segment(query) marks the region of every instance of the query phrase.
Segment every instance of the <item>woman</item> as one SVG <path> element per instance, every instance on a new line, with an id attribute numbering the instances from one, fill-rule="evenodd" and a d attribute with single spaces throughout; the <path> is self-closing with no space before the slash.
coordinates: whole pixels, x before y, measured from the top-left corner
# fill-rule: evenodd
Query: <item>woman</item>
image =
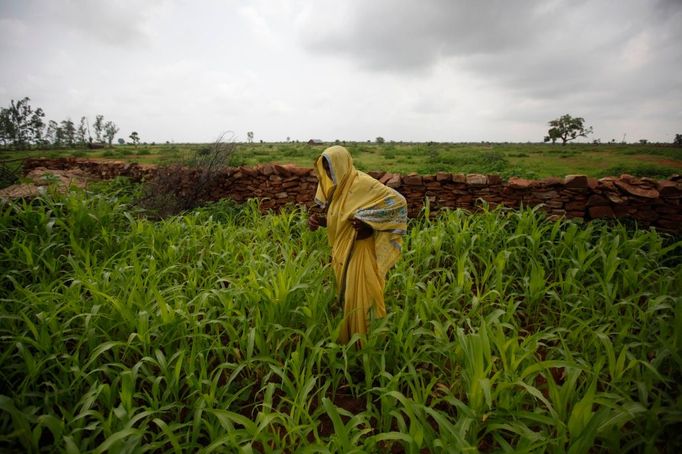
<path id="1" fill-rule="evenodd" d="M 329 243 L 332 249 L 332 264 L 337 284 L 337 295 L 344 308 L 344 317 L 339 338 L 340 342 L 347 343 L 354 333 L 366 334 L 369 317 L 382 318 L 386 313 L 383 294 L 386 273 L 397 261 L 401 252 L 402 237 L 406 232 L 407 212 L 406 201 L 402 195 L 366 174 L 355 169 L 349 152 L 342 146 L 334 146 L 326 149 L 316 161 L 315 168 L 319 180 L 315 200 L 326 212 L 326 218 L 311 215 L 309 221 L 310 229 L 315 230 L 321 226 L 327 226 Z"/>

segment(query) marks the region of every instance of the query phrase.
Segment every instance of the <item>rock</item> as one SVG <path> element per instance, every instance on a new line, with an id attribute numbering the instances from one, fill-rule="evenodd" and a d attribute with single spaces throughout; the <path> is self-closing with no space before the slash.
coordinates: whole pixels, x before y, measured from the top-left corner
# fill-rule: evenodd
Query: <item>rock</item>
<path id="1" fill-rule="evenodd" d="M 477 174 L 467 174 L 466 177 L 466 184 L 470 186 L 485 186 L 487 183 L 487 178 L 485 175 Z"/>
<path id="2" fill-rule="evenodd" d="M 648 189 L 633 185 L 622 180 L 617 180 L 613 183 L 621 189 L 629 194 L 644 198 L 654 199 L 659 197 L 659 192 L 655 189 Z"/>
<path id="3" fill-rule="evenodd" d="M 554 186 L 559 186 L 564 184 L 564 179 L 556 177 L 548 177 L 543 179 L 538 182 L 538 186 L 543 186 L 547 187 Z"/>
<path id="4" fill-rule="evenodd" d="M 421 185 L 423 180 L 421 176 L 416 174 L 417 173 L 410 173 L 402 178 L 403 185 L 404 184 L 410 186 L 417 186 Z"/>
<path id="5" fill-rule="evenodd" d="M 565 205 L 565 209 L 568 211 L 583 211 L 583 213 L 586 206 L 586 202 L 584 201 L 571 201 Z"/>
<path id="6" fill-rule="evenodd" d="M 294 166 L 290 166 L 292 167 L 288 167 L 289 172 L 294 175 L 299 177 L 306 176 L 315 171 L 311 168 L 300 167 Z"/>
<path id="7" fill-rule="evenodd" d="M 668 220 L 664 219 L 659 219 L 656 221 L 656 225 L 661 228 L 668 231 L 675 232 L 679 232 L 680 230 L 680 223 L 678 222 Z"/>
<path id="8" fill-rule="evenodd" d="M 544 200 L 557 198 L 560 195 L 555 191 L 543 191 L 539 192 L 535 192 L 534 195 L 536 197 Z"/>
<path id="9" fill-rule="evenodd" d="M 487 179 L 488 185 L 494 186 L 496 185 L 500 185 L 504 182 L 501 176 L 494 174 L 490 175 L 486 175 Z"/>
<path id="10" fill-rule="evenodd" d="M 682 197 L 682 186 L 679 182 L 668 180 L 662 180 L 657 183 L 657 188 L 661 197 L 670 198 L 678 198 Z"/>
<path id="11" fill-rule="evenodd" d="M 624 199 L 618 195 L 612 192 L 608 192 L 607 191 L 606 196 L 612 203 L 619 204 L 619 205 L 624 203 L 626 199 Z"/>
<path id="12" fill-rule="evenodd" d="M 609 200 L 602 196 L 597 194 L 593 194 L 595 195 L 590 196 L 586 204 L 587 207 L 600 206 L 608 206 L 610 205 Z"/>
<path id="13" fill-rule="evenodd" d="M 508 180 L 508 185 L 510 188 L 517 189 L 527 189 L 533 186 L 534 182 L 530 180 L 516 177 L 513 177 Z"/>
<path id="14" fill-rule="evenodd" d="M 437 172 L 436 175 L 436 180 L 437 182 L 441 182 L 452 181 L 452 174 L 444 172 Z"/>
<path id="15" fill-rule="evenodd" d="M 289 168 L 287 166 L 276 164 L 274 164 L 273 167 L 275 171 L 275 173 L 279 175 L 284 177 L 288 177 L 290 174 Z"/>
<path id="16" fill-rule="evenodd" d="M 588 177 L 588 186 L 590 190 L 595 191 L 599 185 L 599 181 L 595 178 L 591 177 Z"/>
<path id="17" fill-rule="evenodd" d="M 614 218 L 615 214 L 612 209 L 608 206 L 594 206 L 590 207 L 588 211 L 591 218 L 595 219 L 604 218 Z"/>
<path id="18" fill-rule="evenodd" d="M 636 177 L 632 175 L 628 174 L 621 174 L 619 178 L 621 180 L 625 181 L 629 183 L 635 184 L 639 184 L 640 180 Z"/>
<path id="19" fill-rule="evenodd" d="M 384 173 L 378 180 L 383 184 L 386 184 L 393 176 L 395 174 L 390 173 L 386 172 L 388 173 Z"/>
<path id="20" fill-rule="evenodd" d="M 549 200 L 544 202 L 545 206 L 549 208 L 559 209 L 563 208 L 564 204 L 559 200 Z"/>
<path id="21" fill-rule="evenodd" d="M 392 188 L 396 188 L 400 186 L 401 184 L 401 176 L 398 174 L 393 174 L 391 178 L 390 179 L 386 181 L 385 185 Z"/>
<path id="22" fill-rule="evenodd" d="M 466 183 L 466 175 L 462 174 L 452 174 L 452 181 L 455 183 Z"/>
<path id="23" fill-rule="evenodd" d="M 604 177 L 598 180 L 598 187 L 600 186 L 605 188 L 609 190 L 616 190 L 615 184 L 616 178 L 612 177 Z"/>
<path id="24" fill-rule="evenodd" d="M 584 175 L 567 175 L 564 179 L 564 184 L 567 188 L 576 189 L 586 189 L 589 187 L 588 182 L 588 178 Z"/>

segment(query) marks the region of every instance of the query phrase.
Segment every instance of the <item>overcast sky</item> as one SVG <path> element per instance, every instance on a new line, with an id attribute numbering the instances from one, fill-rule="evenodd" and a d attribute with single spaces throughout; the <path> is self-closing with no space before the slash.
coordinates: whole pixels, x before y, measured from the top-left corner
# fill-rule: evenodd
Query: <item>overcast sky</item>
<path id="1" fill-rule="evenodd" d="M 100 113 L 120 126 L 119 138 L 138 130 L 142 141 L 211 142 L 224 130 L 234 131 L 237 140 L 246 140 L 247 131 L 253 131 L 256 140 L 366 140 L 381 136 L 389 140 L 438 141 L 542 141 L 549 120 L 566 113 L 583 117 L 596 133 L 589 139 L 672 141 L 675 133 L 682 133 L 682 0 L 543 1 L 387 0 L 192 0 L 0 0 L 0 106 L 6 107 L 11 100 L 27 96 L 53 120 L 91 118 Z"/>

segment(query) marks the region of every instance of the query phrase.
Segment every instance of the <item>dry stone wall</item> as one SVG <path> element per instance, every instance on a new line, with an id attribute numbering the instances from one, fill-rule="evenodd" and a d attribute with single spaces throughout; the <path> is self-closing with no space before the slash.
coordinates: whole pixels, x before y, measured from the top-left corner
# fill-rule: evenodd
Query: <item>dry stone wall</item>
<path id="1" fill-rule="evenodd" d="M 431 212 L 435 214 L 438 210 L 461 208 L 475 211 L 484 200 L 491 208 L 501 204 L 508 207 L 539 206 L 552 216 L 590 219 L 607 218 L 627 218 L 636 220 L 641 224 L 672 232 L 682 233 L 682 177 L 675 175 L 666 180 L 656 180 L 625 175 L 597 179 L 579 175 L 532 180 L 512 178 L 506 181 L 495 175 L 438 173 L 434 175 L 420 175 L 413 173 L 405 175 L 381 172 L 368 172 L 375 178 L 403 194 L 407 198 L 410 217 L 418 216 L 427 198 Z M 215 185 L 210 189 L 210 200 L 229 198 L 241 203 L 253 197 L 260 198 L 262 209 L 278 209 L 288 204 L 312 205 L 317 179 L 312 169 L 286 165 L 267 164 L 255 167 L 242 167 L 225 169 Z M 64 158 L 60 159 L 27 159 L 23 165 L 26 173 L 38 167 L 60 170 L 77 168 L 95 178 L 106 179 L 124 175 L 138 182 L 151 178 L 157 170 L 155 166 L 134 164 L 121 161 Z M 188 191 L 196 179 L 196 171 L 183 168 L 184 176 L 179 192 Z"/>

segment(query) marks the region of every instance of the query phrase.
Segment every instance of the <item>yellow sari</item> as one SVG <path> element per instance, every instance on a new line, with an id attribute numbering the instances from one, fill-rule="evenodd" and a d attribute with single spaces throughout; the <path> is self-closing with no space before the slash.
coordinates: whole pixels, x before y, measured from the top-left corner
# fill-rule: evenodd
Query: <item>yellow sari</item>
<path id="1" fill-rule="evenodd" d="M 337 296 L 344 308 L 344 317 L 339 338 L 340 342 L 347 343 L 354 333 L 366 334 L 370 310 L 377 319 L 386 315 L 383 296 L 386 272 L 395 264 L 401 255 L 402 235 L 406 234 L 407 210 L 405 198 L 395 190 L 384 185 L 368 175 L 354 168 L 350 154 L 344 147 L 334 146 L 326 149 L 316 161 L 315 168 L 319 181 L 315 198 L 316 202 L 326 209 L 326 216 L 329 242 L 332 249 L 332 264 L 337 284 Z M 373 229 L 373 234 L 368 238 L 360 240 L 356 239 L 357 232 L 349 221 L 354 218 L 363 221 Z M 332 178 L 328 177 L 323 165 L 323 160 L 327 160 Z"/>

